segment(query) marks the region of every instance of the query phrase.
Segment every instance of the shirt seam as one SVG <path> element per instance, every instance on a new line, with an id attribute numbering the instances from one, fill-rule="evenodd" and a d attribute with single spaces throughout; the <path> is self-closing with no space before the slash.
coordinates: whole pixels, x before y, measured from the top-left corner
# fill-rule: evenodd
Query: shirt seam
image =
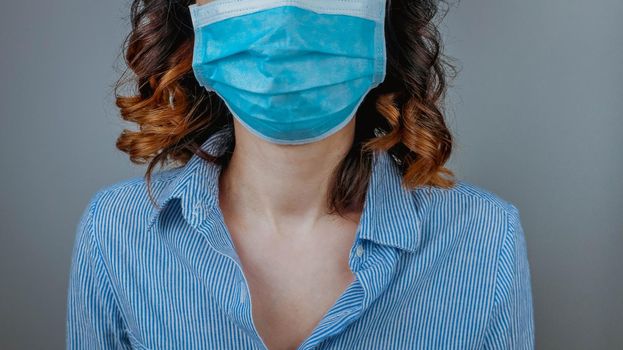
<path id="1" fill-rule="evenodd" d="M 124 180 L 120 182 L 107 185 L 102 187 L 98 190 L 98 194 L 95 200 L 99 199 L 103 194 L 108 193 L 115 193 L 119 191 L 123 190 L 129 187 L 143 187 L 145 183 L 145 179 L 144 176 L 136 176 Z M 169 184 L 170 182 L 175 181 L 175 178 L 180 175 L 179 172 L 183 167 L 177 167 L 166 169 L 162 171 L 157 171 L 158 177 L 152 177 L 151 185 L 158 183 L 165 183 L 165 186 Z"/>
<path id="2" fill-rule="evenodd" d="M 138 339 L 130 329 L 128 322 L 128 318 L 125 312 L 121 306 L 121 303 L 119 298 L 118 291 L 115 287 L 112 281 L 111 273 L 103 253 L 99 240 L 97 239 L 94 221 L 95 215 L 100 199 L 106 194 L 118 189 L 120 189 L 134 185 L 134 183 L 130 183 L 107 190 L 99 191 L 96 195 L 89 211 L 89 218 L 90 224 L 88 225 L 88 229 L 93 252 L 97 257 L 105 273 L 105 277 L 103 283 L 105 283 L 110 290 L 113 298 L 115 306 L 119 312 L 121 316 L 123 324 L 123 329 L 128 337 L 139 343 L 138 345 L 145 348 L 144 343 Z M 135 344 L 130 344 L 131 348 Z"/>
<path id="3" fill-rule="evenodd" d="M 488 315 L 486 325 L 482 337 L 479 342 L 479 347 L 482 346 L 488 335 L 488 332 L 495 316 L 494 312 L 498 309 L 500 302 L 499 296 L 501 287 L 499 283 L 501 271 L 501 260 L 504 249 L 508 241 L 514 239 L 515 231 L 514 221 L 512 216 L 512 212 L 505 210 L 506 217 L 505 235 L 504 239 L 502 240 L 500 248 L 497 253 L 494 281 L 493 303 Z"/>
<path id="4" fill-rule="evenodd" d="M 509 215 L 513 213 L 513 210 L 509 209 L 512 204 L 503 198 L 494 193 L 477 194 L 468 191 L 473 190 L 477 191 L 483 189 L 479 187 L 472 184 L 466 183 L 459 179 L 456 186 L 452 187 L 455 189 L 456 193 L 462 196 L 484 201 L 492 205 L 501 210 L 506 214 Z M 475 187 L 472 189 L 469 187 Z"/>

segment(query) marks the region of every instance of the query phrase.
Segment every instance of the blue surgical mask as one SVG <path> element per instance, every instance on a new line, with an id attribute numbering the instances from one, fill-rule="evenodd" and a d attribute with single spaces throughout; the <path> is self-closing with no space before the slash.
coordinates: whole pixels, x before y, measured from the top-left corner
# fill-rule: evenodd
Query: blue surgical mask
<path id="1" fill-rule="evenodd" d="M 196 78 L 200 85 L 217 94 L 236 118 L 251 132 L 268 141 L 281 144 L 301 144 L 321 140 L 343 128 L 353 117 L 368 92 L 384 80 L 386 72 L 386 53 L 384 32 L 385 0 L 214 0 L 204 5 L 189 4 L 195 36 L 192 66 Z"/>

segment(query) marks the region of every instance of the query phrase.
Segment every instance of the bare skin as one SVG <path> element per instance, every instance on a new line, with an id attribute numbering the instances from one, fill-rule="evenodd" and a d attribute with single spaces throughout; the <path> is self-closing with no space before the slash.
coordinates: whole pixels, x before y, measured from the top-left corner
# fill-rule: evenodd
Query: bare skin
<path id="1" fill-rule="evenodd" d="M 331 171 L 350 148 L 354 134 L 354 119 L 343 129 L 323 140 L 305 145 L 278 145 L 263 140 L 252 134 L 234 118 L 236 145 L 229 165 L 223 169 L 219 182 L 219 202 L 227 226 L 242 264 L 242 268 L 249 285 L 254 323 L 262 339 L 271 350 L 296 349 L 307 338 L 323 316 L 355 277 L 348 265 L 349 251 L 353 244 L 361 209 L 351 211 L 347 218 L 326 214 L 326 192 Z"/>

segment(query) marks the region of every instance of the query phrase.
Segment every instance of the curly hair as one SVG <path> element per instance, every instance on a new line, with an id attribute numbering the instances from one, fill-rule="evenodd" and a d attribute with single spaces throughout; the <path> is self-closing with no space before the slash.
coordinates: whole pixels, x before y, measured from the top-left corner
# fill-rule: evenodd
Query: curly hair
<path id="1" fill-rule="evenodd" d="M 433 0 L 387 0 L 385 27 L 387 58 L 386 78 L 380 85 L 370 91 L 356 112 L 355 138 L 352 147 L 336 169 L 327 197 L 329 210 L 342 215 L 344 210 L 362 205 L 371 171 L 372 151 L 387 150 L 401 170 L 403 186 L 410 188 L 421 186 L 452 187 L 456 182 L 453 172 L 444 166 L 451 154 L 453 138 L 445 123 L 442 105 L 446 91 L 449 72 L 457 73 L 442 51 L 441 37 L 435 22 L 441 2 Z M 116 147 L 129 155 L 131 162 L 139 164 L 149 163 L 145 175 L 150 199 L 156 205 L 151 194 L 149 183 L 155 166 L 173 163 L 183 165 L 195 154 L 207 161 L 226 165 L 231 156 L 231 151 L 215 157 L 199 148 L 211 134 L 233 122 L 231 114 L 221 99 L 198 84 L 192 72 L 192 61 L 194 33 L 188 7 L 195 0 L 133 0 L 130 16 L 132 28 L 125 40 L 123 49 L 127 68 L 114 86 L 116 103 L 124 120 L 138 124 L 138 131 L 124 129 L 116 141 Z M 129 83 L 138 90 L 126 97 L 118 93 L 119 87 Z M 129 80 L 123 80 L 129 68 L 134 74 Z M 233 150 L 233 143 L 228 149 Z"/>

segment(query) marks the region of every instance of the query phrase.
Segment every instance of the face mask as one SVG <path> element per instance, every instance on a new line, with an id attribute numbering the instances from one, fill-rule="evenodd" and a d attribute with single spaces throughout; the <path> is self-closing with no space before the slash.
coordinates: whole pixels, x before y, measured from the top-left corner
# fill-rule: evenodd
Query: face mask
<path id="1" fill-rule="evenodd" d="M 386 55 L 384 31 L 385 0 L 214 0 L 204 5 L 189 4 L 195 36 L 192 66 L 196 78 L 200 85 L 217 94 L 236 118 L 250 131 L 263 139 L 280 144 L 301 144 L 321 140 L 343 128 L 352 118 L 368 92 L 384 80 L 386 71 Z"/>

